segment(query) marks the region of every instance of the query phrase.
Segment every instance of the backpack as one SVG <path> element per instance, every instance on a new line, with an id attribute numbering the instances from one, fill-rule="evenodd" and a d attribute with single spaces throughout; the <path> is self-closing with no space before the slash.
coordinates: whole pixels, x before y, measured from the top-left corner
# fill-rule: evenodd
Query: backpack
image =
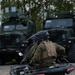
<path id="1" fill-rule="evenodd" d="M 56 48 L 54 44 L 50 41 L 43 41 L 44 47 L 45 45 L 45 50 L 43 51 L 42 58 L 55 57 L 57 57 Z"/>

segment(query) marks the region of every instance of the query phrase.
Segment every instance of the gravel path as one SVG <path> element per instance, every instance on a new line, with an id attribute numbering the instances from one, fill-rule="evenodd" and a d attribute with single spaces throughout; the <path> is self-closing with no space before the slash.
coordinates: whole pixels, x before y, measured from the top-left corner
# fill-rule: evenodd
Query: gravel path
<path id="1" fill-rule="evenodd" d="M 10 75 L 10 73 L 9 73 L 12 66 L 19 66 L 17 65 L 9 65 L 11 66 L 8 65 L 6 66 L 0 66 L 0 75 Z"/>
<path id="2" fill-rule="evenodd" d="M 10 68 L 10 66 L 0 66 L 0 75 L 11 75 L 9 74 Z"/>

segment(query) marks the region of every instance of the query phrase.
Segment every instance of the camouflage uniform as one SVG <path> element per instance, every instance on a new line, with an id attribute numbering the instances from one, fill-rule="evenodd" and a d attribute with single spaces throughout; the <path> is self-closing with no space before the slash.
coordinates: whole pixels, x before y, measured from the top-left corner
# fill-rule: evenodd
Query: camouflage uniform
<path id="1" fill-rule="evenodd" d="M 32 47 L 27 56 L 27 58 L 26 56 L 23 60 L 24 63 L 28 63 L 29 62 L 33 64 L 35 64 L 36 68 L 43 68 L 48 67 L 54 65 L 57 57 L 57 52 L 60 52 L 61 54 L 65 53 L 65 48 L 59 45 L 48 40 L 44 41 L 42 41 L 37 47 L 37 43 Z M 49 43 L 48 51 L 45 45 L 47 42 L 47 47 L 48 45 Z M 45 42 L 45 43 L 44 44 L 44 42 Z"/>
<path id="2" fill-rule="evenodd" d="M 24 63 L 25 64 L 29 63 L 34 54 L 35 51 L 37 47 L 37 43 L 34 43 L 34 44 L 31 48 L 28 53 L 23 59 L 21 62 L 23 64 Z"/>

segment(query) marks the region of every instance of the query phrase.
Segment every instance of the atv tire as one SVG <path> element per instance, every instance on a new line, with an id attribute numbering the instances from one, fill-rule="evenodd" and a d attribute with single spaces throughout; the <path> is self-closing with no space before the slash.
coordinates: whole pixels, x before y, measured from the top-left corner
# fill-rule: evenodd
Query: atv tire
<path id="1" fill-rule="evenodd" d="M 68 56 L 69 62 L 74 63 L 75 63 L 75 44 L 73 44 L 68 52 Z"/>

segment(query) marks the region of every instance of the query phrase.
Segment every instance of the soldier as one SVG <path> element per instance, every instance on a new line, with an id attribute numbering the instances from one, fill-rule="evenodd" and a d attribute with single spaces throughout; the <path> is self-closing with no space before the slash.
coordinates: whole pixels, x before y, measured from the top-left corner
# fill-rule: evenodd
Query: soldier
<path id="1" fill-rule="evenodd" d="M 64 54 L 65 52 L 65 48 L 60 45 L 58 45 L 58 44 L 51 41 L 49 41 L 49 33 L 47 32 L 42 33 L 44 34 L 40 34 L 42 35 L 38 37 L 41 39 L 41 40 L 39 44 L 37 43 L 34 44 L 27 55 L 22 61 L 21 63 L 25 63 L 25 64 L 29 63 L 35 65 L 35 68 L 47 68 L 45 67 L 53 66 L 55 64 L 57 56 L 57 52 L 61 53 L 59 54 Z"/>

